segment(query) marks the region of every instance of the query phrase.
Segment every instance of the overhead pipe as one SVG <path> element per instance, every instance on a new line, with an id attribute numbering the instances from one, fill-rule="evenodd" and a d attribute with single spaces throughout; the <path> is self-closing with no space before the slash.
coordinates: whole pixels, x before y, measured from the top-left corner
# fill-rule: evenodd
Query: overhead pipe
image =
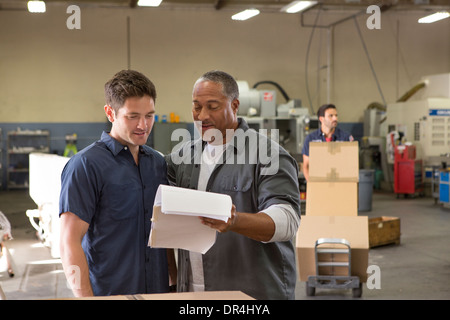
<path id="1" fill-rule="evenodd" d="M 253 87 L 254 89 L 261 84 L 270 84 L 276 87 L 281 93 L 287 102 L 291 101 L 290 100 L 290 98 L 283 88 L 277 83 L 273 81 L 260 81 L 256 83 L 255 83 Z"/>
<path id="2" fill-rule="evenodd" d="M 418 91 L 422 88 L 426 86 L 426 83 L 424 82 L 423 82 L 416 84 L 414 87 L 409 90 L 402 96 L 396 101 L 398 102 L 404 102 L 406 101 Z"/>

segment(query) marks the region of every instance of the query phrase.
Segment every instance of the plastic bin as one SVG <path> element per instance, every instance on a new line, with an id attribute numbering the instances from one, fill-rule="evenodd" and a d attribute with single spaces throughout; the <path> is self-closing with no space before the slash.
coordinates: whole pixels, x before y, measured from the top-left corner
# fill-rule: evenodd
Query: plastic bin
<path id="1" fill-rule="evenodd" d="M 370 169 L 360 169 L 359 172 L 358 200 L 358 211 L 372 211 L 372 199 L 374 179 L 374 170 Z"/>

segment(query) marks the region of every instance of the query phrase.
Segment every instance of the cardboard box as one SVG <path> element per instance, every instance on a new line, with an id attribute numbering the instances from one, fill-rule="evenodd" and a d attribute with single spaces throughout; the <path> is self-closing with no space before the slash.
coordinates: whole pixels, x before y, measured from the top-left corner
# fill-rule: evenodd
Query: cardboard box
<path id="1" fill-rule="evenodd" d="M 191 292 L 175 293 L 153 294 L 146 294 L 124 295 L 100 296 L 78 298 L 74 297 L 53 299 L 51 300 L 224 300 L 228 301 L 239 300 L 255 300 L 255 299 L 240 291 L 205 291 L 203 292 Z"/>
<path id="2" fill-rule="evenodd" d="M 134 296 L 135 295 L 113 295 L 109 296 L 102 296 L 82 297 L 70 297 L 62 298 L 48 299 L 51 300 L 136 300 Z"/>
<path id="3" fill-rule="evenodd" d="M 306 207 L 306 215 L 323 216 L 358 216 L 358 185 L 354 182 L 308 182 L 307 186 Z"/>
<path id="4" fill-rule="evenodd" d="M 320 238 L 343 238 L 350 242 L 351 250 L 351 276 L 358 276 L 361 282 L 367 282 L 367 277 L 368 257 L 369 249 L 368 220 L 368 216 L 303 216 L 298 232 L 296 240 L 297 256 L 297 265 L 300 281 L 307 281 L 310 275 L 316 275 L 315 248 L 316 241 Z M 344 268 L 340 269 L 336 267 L 334 275 L 348 275 L 348 269 Z"/>
<path id="5" fill-rule="evenodd" d="M 155 294 L 146 294 L 134 295 L 136 300 L 222 300 L 226 301 L 241 300 L 256 300 L 251 297 L 240 291 L 205 291 L 203 292 L 187 292 L 177 293 Z"/>
<path id="6" fill-rule="evenodd" d="M 390 244 L 400 244 L 400 219 L 396 217 L 389 217 L 383 216 L 369 219 L 369 244 L 370 248 L 383 245 Z"/>
<path id="7" fill-rule="evenodd" d="M 358 182 L 359 172 L 359 152 L 357 140 L 352 142 L 329 142 L 325 143 L 321 142 L 310 142 L 309 167 L 309 182 Z"/>

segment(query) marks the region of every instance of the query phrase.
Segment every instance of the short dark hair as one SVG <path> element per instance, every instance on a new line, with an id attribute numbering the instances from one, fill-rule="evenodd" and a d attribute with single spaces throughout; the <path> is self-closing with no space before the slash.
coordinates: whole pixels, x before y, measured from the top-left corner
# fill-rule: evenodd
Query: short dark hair
<path id="1" fill-rule="evenodd" d="M 317 114 L 318 117 L 324 117 L 326 110 L 330 109 L 330 108 L 332 109 L 336 109 L 336 106 L 333 104 L 325 104 L 323 105 L 318 109 Z"/>
<path id="2" fill-rule="evenodd" d="M 122 70 L 115 74 L 105 85 L 105 95 L 106 103 L 112 107 L 115 112 L 123 106 L 127 98 L 134 97 L 142 97 L 148 94 L 156 103 L 156 89 L 153 83 L 144 75 L 138 71 L 130 70 Z"/>
<path id="3" fill-rule="evenodd" d="M 239 92 L 238 85 L 235 79 L 229 74 L 225 72 L 217 70 L 213 70 L 205 73 L 197 80 L 194 86 L 199 82 L 208 81 L 218 83 L 222 85 L 222 90 L 224 95 L 231 100 L 238 99 L 239 97 Z"/>

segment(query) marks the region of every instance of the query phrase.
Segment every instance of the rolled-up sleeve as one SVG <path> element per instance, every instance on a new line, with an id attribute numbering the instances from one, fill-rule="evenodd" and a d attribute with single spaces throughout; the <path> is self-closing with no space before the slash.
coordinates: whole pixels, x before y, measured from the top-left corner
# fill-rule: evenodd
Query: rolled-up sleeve
<path id="1" fill-rule="evenodd" d="M 292 239 L 295 235 L 298 229 L 300 222 L 300 218 L 294 210 L 291 205 L 281 204 L 273 205 L 268 208 L 261 211 L 268 215 L 274 222 L 275 226 L 275 231 L 273 237 L 267 242 L 284 241 L 288 241 Z"/>
<path id="2" fill-rule="evenodd" d="M 258 178 L 258 210 L 265 213 L 271 217 L 275 224 L 275 232 L 270 242 L 291 240 L 295 235 L 298 229 L 300 222 L 300 196 L 298 178 L 298 166 L 294 159 L 284 150 L 280 149 L 278 156 L 278 167 L 274 174 L 262 176 Z"/>

